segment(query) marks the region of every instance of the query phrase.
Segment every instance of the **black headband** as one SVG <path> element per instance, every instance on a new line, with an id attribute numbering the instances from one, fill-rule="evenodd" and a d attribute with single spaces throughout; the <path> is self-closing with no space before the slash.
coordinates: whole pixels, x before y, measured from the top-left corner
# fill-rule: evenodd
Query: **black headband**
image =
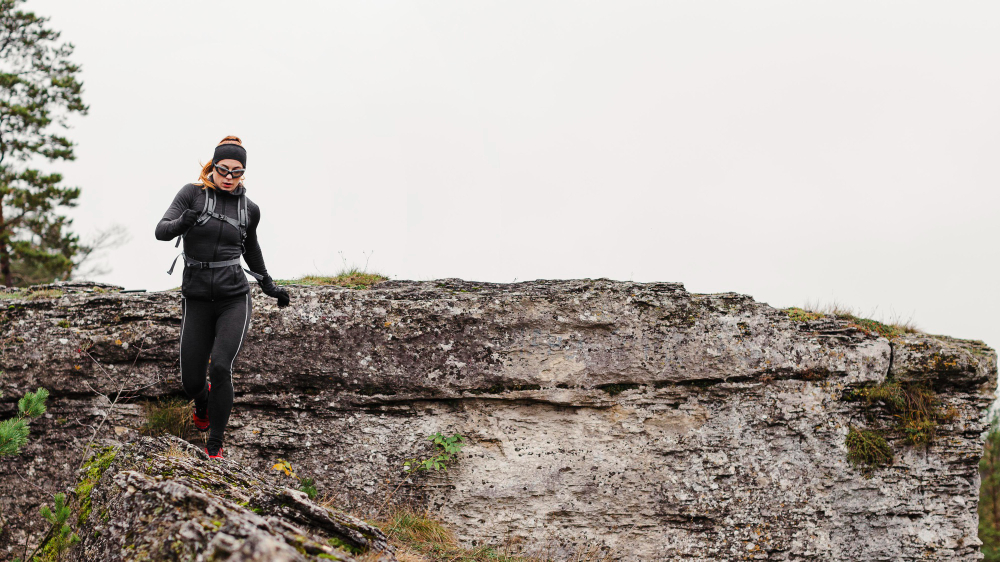
<path id="1" fill-rule="evenodd" d="M 222 160 L 229 159 L 233 159 L 239 161 L 244 168 L 246 167 L 246 151 L 242 146 L 235 144 L 220 144 L 215 149 L 213 161 L 216 164 Z"/>

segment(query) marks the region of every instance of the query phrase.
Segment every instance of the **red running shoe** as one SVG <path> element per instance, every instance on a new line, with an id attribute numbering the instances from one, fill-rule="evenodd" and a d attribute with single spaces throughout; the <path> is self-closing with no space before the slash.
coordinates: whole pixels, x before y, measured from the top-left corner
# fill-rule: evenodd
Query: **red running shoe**
<path id="1" fill-rule="evenodd" d="M 222 447 L 218 448 L 217 452 L 214 455 L 210 452 L 209 451 L 207 447 L 205 449 L 206 454 L 208 455 L 210 459 L 223 459 L 223 449 Z"/>
<path id="2" fill-rule="evenodd" d="M 200 416 L 196 408 L 193 413 L 193 419 L 194 425 L 199 431 L 204 432 L 208 431 L 210 428 L 210 421 L 208 417 L 206 411 L 204 416 Z"/>
<path id="3" fill-rule="evenodd" d="M 193 421 L 196 428 L 197 429 L 202 432 L 208 431 L 210 428 L 210 423 L 209 419 L 207 415 L 207 409 L 203 415 L 199 415 L 196 407 L 193 413 Z M 211 392 L 211 384 L 212 383 L 208 382 L 208 391 Z"/>

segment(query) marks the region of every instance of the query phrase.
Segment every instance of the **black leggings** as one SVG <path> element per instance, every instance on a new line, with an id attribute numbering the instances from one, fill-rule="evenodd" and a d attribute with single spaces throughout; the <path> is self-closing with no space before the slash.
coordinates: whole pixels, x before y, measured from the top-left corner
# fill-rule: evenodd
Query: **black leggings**
<path id="1" fill-rule="evenodd" d="M 232 378 L 232 366 L 245 338 L 250 322 L 252 306 L 249 293 L 218 301 L 203 301 L 182 299 L 182 322 L 180 340 L 180 362 L 182 383 L 187 396 L 193 399 L 197 408 L 203 411 L 207 404 L 211 427 L 208 439 L 208 448 L 212 450 L 222 446 L 224 432 L 229 420 L 234 398 Z M 209 394 L 206 383 L 206 369 L 210 377 L 211 389 Z"/>

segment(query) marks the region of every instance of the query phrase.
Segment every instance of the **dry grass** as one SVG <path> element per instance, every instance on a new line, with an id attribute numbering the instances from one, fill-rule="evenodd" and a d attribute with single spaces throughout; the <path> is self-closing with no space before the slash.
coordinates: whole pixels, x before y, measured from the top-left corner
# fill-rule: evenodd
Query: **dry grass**
<path id="1" fill-rule="evenodd" d="M 876 315 L 877 310 L 872 310 L 869 314 L 864 314 L 853 308 L 834 301 L 825 304 L 817 302 L 815 303 L 807 301 L 802 308 L 793 307 L 785 310 L 793 320 L 802 321 L 817 319 L 819 315 L 831 316 L 850 321 L 853 326 L 870 335 L 879 335 L 890 339 L 908 333 L 922 333 L 911 317 L 904 319 L 898 314 L 894 313 L 887 318 L 885 315 L 880 315 L 878 320 L 870 319 Z"/>
<path id="2" fill-rule="evenodd" d="M 145 402 L 144 407 L 146 421 L 140 429 L 140 434 L 155 436 L 169 434 L 184 438 L 189 433 L 193 426 L 190 401 L 180 398 L 172 397 L 154 402 Z"/>
<path id="3" fill-rule="evenodd" d="M 613 557 L 596 546 L 588 548 L 568 558 L 555 558 L 541 554 L 528 554 L 525 546 L 518 541 L 507 541 L 501 545 L 483 545 L 471 548 L 466 548 L 459 545 L 453 533 L 424 513 L 420 513 L 412 510 L 397 508 L 383 520 L 372 522 L 386 533 L 397 550 L 397 559 L 403 562 L 550 562 L 556 560 L 565 560 L 569 562 L 600 562 L 613 560 Z M 376 559 L 374 553 L 357 558 L 362 561 Z"/>
<path id="4" fill-rule="evenodd" d="M 190 458 L 194 457 L 188 449 L 183 448 L 179 447 L 176 443 L 171 443 L 167 450 L 165 451 L 164 455 L 168 457 L 175 458 Z"/>
<path id="5" fill-rule="evenodd" d="M 64 292 L 57 289 L 45 289 L 43 290 L 39 290 L 33 291 L 25 297 L 29 300 L 50 299 L 64 297 Z"/>

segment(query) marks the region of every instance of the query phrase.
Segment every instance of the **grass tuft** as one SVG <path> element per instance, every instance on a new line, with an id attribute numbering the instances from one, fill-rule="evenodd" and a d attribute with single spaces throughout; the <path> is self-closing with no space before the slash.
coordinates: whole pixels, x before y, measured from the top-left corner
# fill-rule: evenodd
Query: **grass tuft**
<path id="1" fill-rule="evenodd" d="M 892 450 L 884 438 L 877 432 L 869 430 L 859 430 L 850 425 L 845 441 L 848 451 L 848 461 L 855 466 L 862 465 L 869 467 L 887 466 L 892 464 L 893 458 Z"/>
<path id="2" fill-rule="evenodd" d="M 879 321 L 864 317 L 851 308 L 834 301 L 826 305 L 807 303 L 802 307 L 791 307 L 784 310 L 791 320 L 801 322 L 820 319 L 826 316 L 831 316 L 848 321 L 851 325 L 867 335 L 879 336 L 892 339 L 908 333 L 921 333 L 912 319 L 901 320 L 898 316 L 889 321 Z"/>
<path id="3" fill-rule="evenodd" d="M 933 390 L 922 384 L 903 384 L 893 381 L 889 381 L 872 386 L 867 386 L 848 391 L 844 396 L 844 400 L 864 402 L 868 406 L 882 405 L 895 421 L 893 429 L 901 433 L 908 444 L 917 445 L 930 443 L 935 438 L 938 422 L 952 419 L 958 412 L 953 408 L 946 412 L 942 412 L 939 407 L 939 400 Z"/>
<path id="4" fill-rule="evenodd" d="M 824 314 L 810 311 L 797 307 L 791 307 L 784 310 L 792 321 L 802 322 L 819 319 L 824 317 Z"/>
<path id="5" fill-rule="evenodd" d="M 168 434 L 183 438 L 189 433 L 193 425 L 190 401 L 182 398 L 172 397 L 152 402 L 145 402 L 144 407 L 146 421 L 140 429 L 140 433 L 144 435 L 157 436 Z"/>
<path id="6" fill-rule="evenodd" d="M 310 275 L 292 280 L 274 280 L 277 285 L 340 286 L 355 289 L 367 289 L 383 281 L 388 280 L 388 277 L 377 273 L 363 271 L 356 268 L 343 269 L 335 275 L 331 276 L 320 276 Z"/>

